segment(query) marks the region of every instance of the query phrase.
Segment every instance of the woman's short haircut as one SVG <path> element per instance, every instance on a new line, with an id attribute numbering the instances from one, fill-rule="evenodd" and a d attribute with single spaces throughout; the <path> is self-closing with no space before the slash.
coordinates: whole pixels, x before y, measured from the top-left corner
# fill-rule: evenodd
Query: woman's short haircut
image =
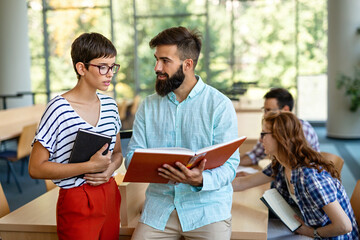
<path id="1" fill-rule="evenodd" d="M 103 58 L 101 57 L 107 58 L 116 57 L 117 53 L 116 49 L 110 40 L 98 33 L 83 33 L 77 38 L 73 41 L 71 48 L 71 55 L 74 69 L 77 75 L 78 80 L 80 76 L 76 69 L 76 63 L 81 62 L 85 64 L 86 69 L 88 69 L 87 63 L 96 58 Z"/>

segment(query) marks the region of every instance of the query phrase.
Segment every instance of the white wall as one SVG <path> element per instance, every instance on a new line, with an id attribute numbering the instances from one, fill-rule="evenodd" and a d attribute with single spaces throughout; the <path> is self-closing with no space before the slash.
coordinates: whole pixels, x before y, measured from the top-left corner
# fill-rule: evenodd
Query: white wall
<path id="1" fill-rule="evenodd" d="M 360 0 L 328 0 L 328 110 L 327 133 L 328 137 L 345 138 L 360 138 L 360 110 L 354 113 L 349 110 L 349 100 L 344 93 L 344 89 L 337 89 L 336 85 L 336 81 L 338 74 L 344 74 L 349 76 L 353 76 L 355 67 L 359 66 L 360 54 L 360 35 L 356 33 L 360 25 L 360 13 L 359 15 L 360 4 Z"/>
<path id="2" fill-rule="evenodd" d="M 30 56 L 28 32 L 27 5 L 26 0 L 6 0 L 4 1 L 0 1 L 0 34 L 1 38 L 0 47 L 0 95 L 7 94 L 15 94 L 22 91 L 31 91 L 30 70 Z M 26 106 L 32 104 L 31 96 L 27 96 L 22 98 L 10 99 L 7 100 L 7 108 Z M 0 110 L 2 107 L 2 100 L 0 104 Z"/>

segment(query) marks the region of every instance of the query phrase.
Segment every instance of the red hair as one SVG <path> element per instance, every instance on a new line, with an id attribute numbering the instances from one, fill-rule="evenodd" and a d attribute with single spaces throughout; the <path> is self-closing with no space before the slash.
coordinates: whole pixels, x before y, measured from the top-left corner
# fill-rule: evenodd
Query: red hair
<path id="1" fill-rule="evenodd" d="M 278 112 L 270 112 L 264 116 L 264 121 L 266 125 L 272 133 L 273 138 L 278 142 L 278 155 L 283 157 L 282 161 L 293 169 L 295 168 L 302 167 L 313 168 L 318 170 L 318 172 L 325 170 L 331 174 L 331 176 L 340 180 L 340 175 L 335 168 L 333 163 L 328 161 L 318 152 L 311 148 L 304 135 L 301 122 L 293 113 L 284 111 Z M 276 158 L 274 157 L 272 161 L 273 176 L 276 176 L 278 172 L 278 165 L 280 164 Z"/>

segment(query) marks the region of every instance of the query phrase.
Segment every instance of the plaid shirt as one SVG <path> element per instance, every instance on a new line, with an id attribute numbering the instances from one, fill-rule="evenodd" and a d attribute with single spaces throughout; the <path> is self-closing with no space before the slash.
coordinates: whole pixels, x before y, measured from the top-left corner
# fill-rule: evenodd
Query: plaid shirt
<path id="1" fill-rule="evenodd" d="M 359 239 L 359 231 L 349 199 L 343 186 L 338 179 L 332 178 L 330 174 L 325 170 L 319 173 L 315 170 L 317 169 L 302 167 L 292 170 L 291 178 L 290 182 L 294 185 L 295 196 L 298 201 L 298 206 L 290 196 L 286 183 L 284 167 L 280 165 L 278 173 L 271 187 L 275 187 L 288 203 L 299 208 L 306 225 L 316 228 L 330 224 L 330 219 L 323 210 L 323 207 L 336 200 L 337 200 L 351 221 L 353 226 L 353 231 L 347 234 L 335 237 L 323 238 L 324 239 L 338 240 L 345 239 Z M 269 164 L 262 172 L 268 176 L 271 176 L 273 172 Z"/>
<path id="2" fill-rule="evenodd" d="M 305 137 L 310 145 L 313 149 L 319 152 L 320 150 L 318 139 L 318 137 L 315 131 L 309 122 L 300 119 Z M 260 160 L 264 159 L 266 156 L 263 145 L 259 140 L 257 143 L 251 151 L 246 153 L 246 155 L 248 155 L 251 160 L 253 164 L 257 164 Z"/>

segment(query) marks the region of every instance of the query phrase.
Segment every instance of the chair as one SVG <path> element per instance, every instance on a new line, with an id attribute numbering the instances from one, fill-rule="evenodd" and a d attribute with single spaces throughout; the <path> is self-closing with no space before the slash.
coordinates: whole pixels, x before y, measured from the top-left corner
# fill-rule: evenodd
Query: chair
<path id="1" fill-rule="evenodd" d="M 122 151 L 123 157 L 125 157 L 127 153 L 127 150 L 128 144 L 132 136 L 132 130 L 123 130 L 121 131 L 120 132 L 120 138 Z"/>
<path id="2" fill-rule="evenodd" d="M 357 181 L 357 182 L 354 190 L 351 197 L 350 202 L 353 209 L 358 226 L 360 226 L 360 180 Z"/>
<path id="3" fill-rule="evenodd" d="M 327 160 L 333 163 L 335 167 L 339 174 L 341 174 L 341 171 L 344 164 L 344 160 L 339 156 L 331 153 L 325 152 L 321 152 L 321 155 Z"/>
<path id="4" fill-rule="evenodd" d="M 125 163 L 125 158 L 127 154 L 127 147 L 132 136 L 132 130 L 123 130 L 121 131 L 120 132 L 120 136 L 121 146 L 123 158 L 123 162 L 119 168 L 116 171 L 115 179 L 118 184 L 122 183 L 124 176 L 126 172 Z"/>
<path id="5" fill-rule="evenodd" d="M 53 188 L 57 187 L 57 185 L 53 183 L 53 181 L 49 179 L 45 179 L 44 182 L 45 180 L 46 190 L 49 191 L 53 189 Z"/>
<path id="6" fill-rule="evenodd" d="M 120 118 L 120 120 L 122 120 L 126 119 L 127 115 L 127 106 L 128 104 L 126 100 L 124 99 L 121 104 L 118 104 L 118 110 Z"/>
<path id="7" fill-rule="evenodd" d="M 132 105 L 131 104 L 130 114 L 134 116 L 135 115 L 141 101 L 141 97 L 138 95 L 137 94 L 134 98 Z"/>
<path id="8" fill-rule="evenodd" d="M 0 218 L 8 214 L 9 212 L 10 214 L 10 209 L 5 195 L 1 184 L 0 182 Z"/>
<path id="9" fill-rule="evenodd" d="M 19 138 L 17 145 L 17 149 L 16 151 L 10 150 L 6 150 L 2 152 L 0 152 L 0 159 L 2 159 L 6 160 L 8 168 L 7 181 L 9 184 L 10 182 L 10 175 L 13 175 L 15 182 L 20 193 L 22 193 L 22 190 L 18 180 L 17 175 L 14 168 L 13 163 L 17 161 L 23 159 L 27 161 L 32 149 L 31 144 L 35 135 L 37 124 L 30 124 L 32 125 L 25 126 L 22 131 Z M 22 165 L 22 171 L 23 173 L 24 166 L 25 165 Z M 25 164 L 25 162 L 21 163 Z"/>
<path id="10" fill-rule="evenodd" d="M 132 129 L 135 116 L 136 113 L 138 108 L 141 101 L 141 97 L 138 95 L 136 96 L 135 96 L 132 102 L 132 103 L 127 105 L 126 115 L 124 119 L 122 121 L 122 130 Z"/>

